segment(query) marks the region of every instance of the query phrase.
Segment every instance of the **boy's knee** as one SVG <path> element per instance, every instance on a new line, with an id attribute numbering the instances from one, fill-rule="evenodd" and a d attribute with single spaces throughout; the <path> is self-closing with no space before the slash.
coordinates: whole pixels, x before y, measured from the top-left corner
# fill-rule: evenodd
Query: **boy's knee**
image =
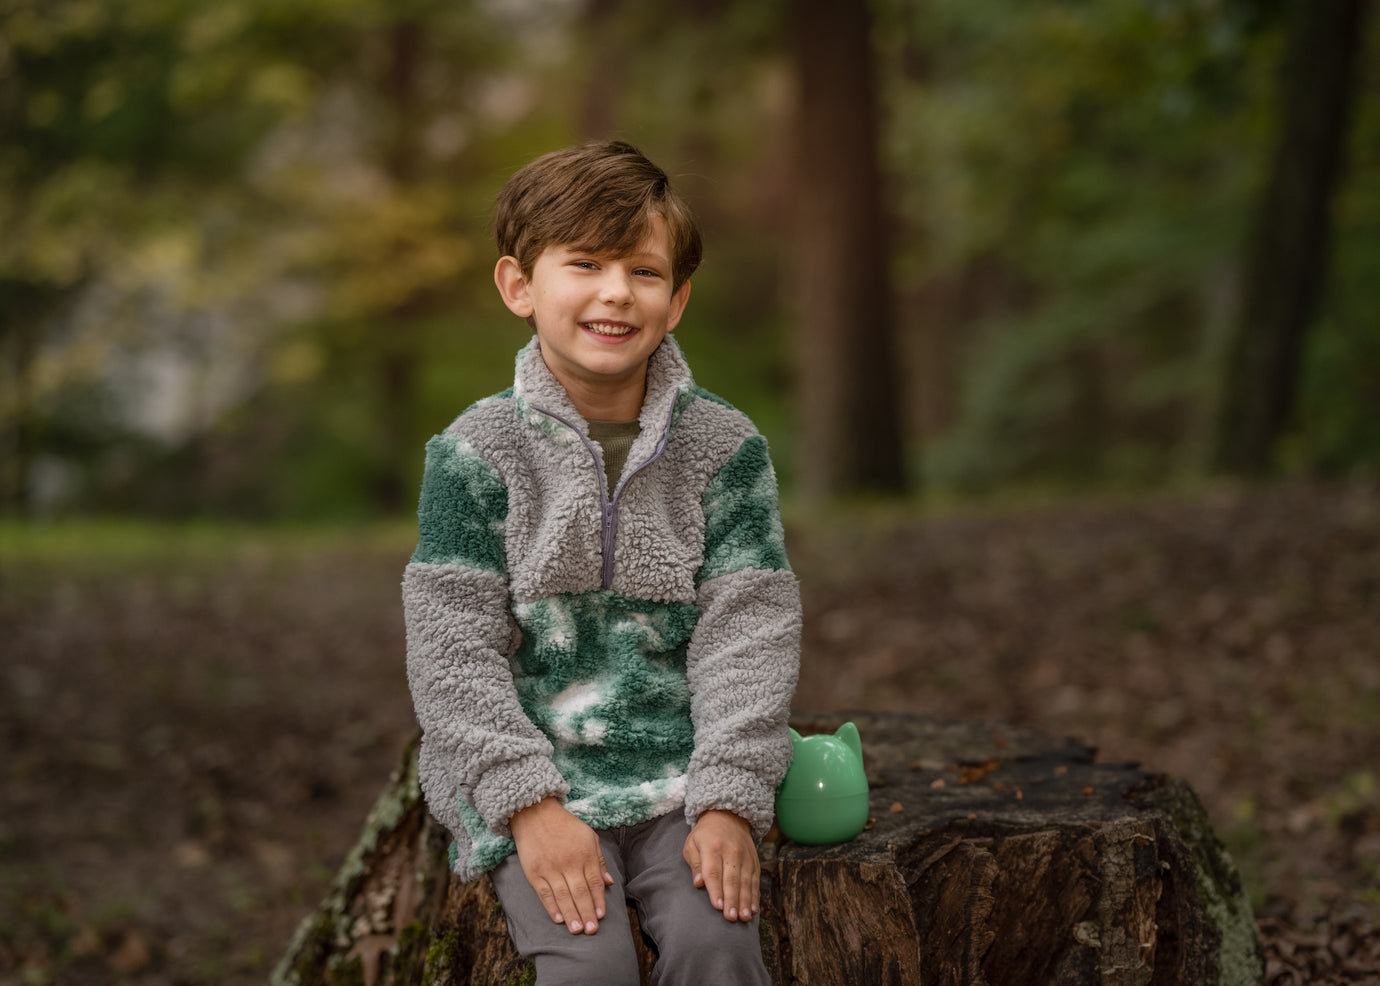
<path id="1" fill-rule="evenodd" d="M 586 986 L 592 982 L 612 986 L 640 986 L 640 976 L 635 949 L 625 935 L 614 934 L 612 929 L 605 929 L 592 936 L 572 935 L 569 942 L 551 946 L 533 955 L 537 986 Z"/>
<path id="2" fill-rule="evenodd" d="M 658 953 L 658 968 L 671 975 L 661 975 L 660 982 L 669 986 L 673 984 L 765 984 L 769 982 L 762 956 L 758 921 L 747 924 L 727 921 L 717 914 L 715 924 L 682 925 L 666 930 L 656 942 Z"/>

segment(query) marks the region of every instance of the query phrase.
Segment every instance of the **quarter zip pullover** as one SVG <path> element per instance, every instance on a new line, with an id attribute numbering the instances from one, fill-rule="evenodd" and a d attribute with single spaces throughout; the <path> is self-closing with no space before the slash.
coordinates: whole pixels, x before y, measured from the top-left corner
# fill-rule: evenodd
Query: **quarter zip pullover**
<path id="1" fill-rule="evenodd" d="M 534 409 L 566 427 L 577 436 L 591 456 L 599 497 L 601 521 L 601 554 L 602 558 L 601 579 L 602 588 L 610 590 L 613 586 L 618 525 L 618 502 L 625 487 L 630 480 L 663 455 L 674 419 L 675 409 L 674 403 L 660 434 L 658 443 L 651 456 L 622 477 L 610 497 L 607 489 L 602 451 L 598 444 L 587 436 L 587 426 L 584 430 L 567 418 L 547 408 L 533 405 Z"/>
<path id="2" fill-rule="evenodd" d="M 429 443 L 419 514 L 419 542 L 403 576 L 409 680 L 423 736 L 418 772 L 429 808 L 455 837 L 451 865 L 466 880 L 496 865 L 513 850 L 507 822 L 514 812 L 550 795 L 595 829 L 634 824 L 680 809 L 691 822 L 713 807 L 738 813 L 760 837 L 772 823 L 774 791 L 791 759 L 787 719 L 798 668 L 799 593 L 785 556 L 774 478 L 764 440 L 741 413 L 694 385 L 677 347 L 667 338 L 649 361 L 640 431 L 618 483 L 609 492 L 601 451 L 533 343 L 520 352 L 514 388 L 475 404 Z"/>

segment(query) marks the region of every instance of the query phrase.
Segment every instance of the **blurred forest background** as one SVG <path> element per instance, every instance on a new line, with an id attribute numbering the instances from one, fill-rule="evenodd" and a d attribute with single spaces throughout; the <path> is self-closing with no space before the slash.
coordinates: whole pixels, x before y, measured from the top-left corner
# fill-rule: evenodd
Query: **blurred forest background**
<path id="1" fill-rule="evenodd" d="M 403 514 L 416 494 L 422 443 L 472 400 L 505 386 L 526 329 L 499 306 L 492 288 L 491 201 L 505 178 L 533 155 L 592 136 L 630 138 L 671 173 L 702 216 L 709 249 L 680 338 L 703 384 L 742 405 L 772 439 L 787 492 L 821 497 L 868 487 L 968 494 L 1011 486 L 1145 488 L 1229 473 L 1342 476 L 1380 469 L 1380 45 L 1357 0 L 1101 0 L 1097 2 L 708 0 L 661 6 L 602 0 L 238 0 L 213 4 L 162 0 L 4 0 L 0 5 L 0 435 L 5 510 L 34 518 L 100 512 L 306 520 Z"/>
<path id="2" fill-rule="evenodd" d="M 773 444 L 807 616 L 797 709 L 882 708 L 1010 721 L 1081 739 L 1190 782 L 1240 865 L 1264 935 L 1271 984 L 1380 982 L 1380 195 L 1380 19 L 1371 0 L 870 0 L 0 0 L 0 775 L 0 985 L 260 983 L 347 851 L 415 722 L 406 689 L 398 580 L 412 546 L 423 443 L 473 400 L 507 386 L 528 328 L 503 309 L 492 286 L 491 202 L 508 175 L 537 154 L 591 137 L 630 139 L 668 171 L 700 215 L 708 251 L 678 336 L 702 384 L 749 412 Z"/>

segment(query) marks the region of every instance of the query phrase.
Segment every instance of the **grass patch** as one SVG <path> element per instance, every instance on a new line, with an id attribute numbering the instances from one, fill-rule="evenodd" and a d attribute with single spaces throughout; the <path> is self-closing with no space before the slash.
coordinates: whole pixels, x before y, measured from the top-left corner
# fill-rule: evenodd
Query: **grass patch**
<path id="1" fill-rule="evenodd" d="M 0 571 L 22 565 L 67 568 L 76 572 L 173 567 L 237 560 L 277 559 L 304 559 L 337 552 L 408 555 L 416 541 L 416 524 L 411 518 L 351 525 L 253 525 L 214 520 L 165 522 L 126 518 L 83 519 L 48 522 L 0 519 Z"/>

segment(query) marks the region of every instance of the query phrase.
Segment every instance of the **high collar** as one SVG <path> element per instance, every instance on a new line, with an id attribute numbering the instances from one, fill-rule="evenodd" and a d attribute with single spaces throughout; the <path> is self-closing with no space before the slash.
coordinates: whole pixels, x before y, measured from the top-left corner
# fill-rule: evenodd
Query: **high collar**
<path id="1" fill-rule="evenodd" d="M 515 395 L 521 413 L 531 421 L 530 410 L 559 417 L 588 437 L 588 424 L 542 358 L 536 336 L 517 353 L 515 373 Z M 670 419 L 679 398 L 691 388 L 693 380 L 689 367 L 673 338 L 667 335 L 648 360 L 645 395 L 638 419 L 644 432 L 662 432 Z"/>

